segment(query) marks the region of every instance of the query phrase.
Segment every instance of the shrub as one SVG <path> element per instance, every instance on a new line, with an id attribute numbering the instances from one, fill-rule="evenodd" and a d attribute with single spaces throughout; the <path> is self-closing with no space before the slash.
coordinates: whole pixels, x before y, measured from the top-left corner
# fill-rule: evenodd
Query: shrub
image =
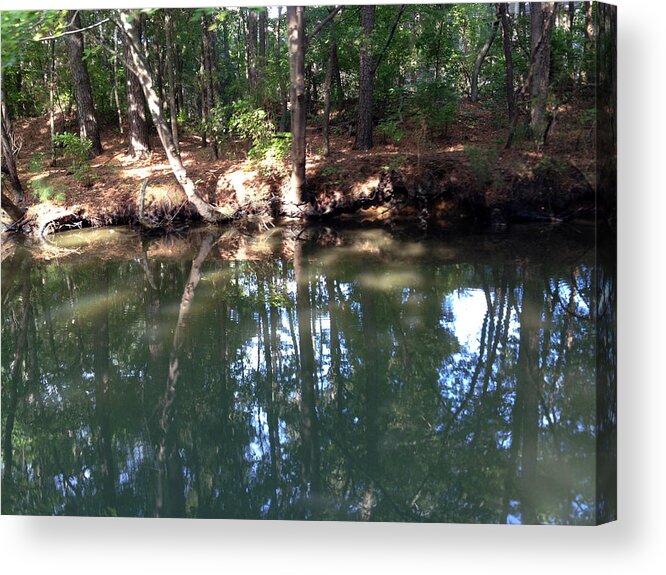
<path id="1" fill-rule="evenodd" d="M 74 177 L 86 187 L 90 187 L 93 183 L 94 177 L 92 170 L 88 162 L 92 145 L 91 141 L 87 139 L 80 139 L 77 135 L 70 133 L 55 134 L 53 140 L 56 146 L 62 148 L 66 156 L 71 159 L 71 163 L 70 170 Z"/>
<path id="2" fill-rule="evenodd" d="M 491 183 L 493 178 L 492 171 L 497 159 L 497 153 L 495 149 L 491 148 L 468 145 L 463 149 L 470 163 L 470 166 L 480 186 L 485 186 Z"/>
<path id="3" fill-rule="evenodd" d="M 389 117 L 380 121 L 377 128 L 377 133 L 387 141 L 396 144 L 398 144 L 402 138 L 407 134 L 401 127 L 399 121 L 394 118 Z"/>
<path id="4" fill-rule="evenodd" d="M 212 110 L 208 121 L 207 128 L 213 137 L 221 141 L 227 139 L 241 139 L 249 142 L 251 146 L 248 157 L 253 160 L 260 161 L 263 166 L 280 161 L 289 155 L 291 147 L 291 133 L 277 133 L 274 125 L 265 110 L 256 107 L 252 101 L 245 99 L 225 105 L 218 105 Z"/>
<path id="5" fill-rule="evenodd" d="M 424 135 L 433 136 L 439 134 L 446 136 L 448 128 L 454 119 L 458 104 L 456 94 L 453 88 L 444 81 L 435 81 L 431 82 L 423 81 L 417 84 L 410 103 L 410 109 L 412 113 L 420 122 L 424 129 Z"/>
<path id="6" fill-rule="evenodd" d="M 65 195 L 61 187 L 56 184 L 50 184 L 41 179 L 33 180 L 30 185 L 34 194 L 42 203 L 52 201 L 64 201 Z"/>

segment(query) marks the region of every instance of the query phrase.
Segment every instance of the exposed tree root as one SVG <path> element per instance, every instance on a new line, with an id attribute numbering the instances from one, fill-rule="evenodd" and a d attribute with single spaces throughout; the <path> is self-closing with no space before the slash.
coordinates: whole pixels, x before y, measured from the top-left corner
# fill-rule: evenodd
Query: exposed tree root
<path id="1" fill-rule="evenodd" d="M 83 209 L 78 207 L 69 209 L 55 206 L 43 206 L 38 212 L 34 221 L 35 228 L 31 231 L 33 236 L 40 239 L 44 239 L 49 234 L 57 232 L 66 229 L 81 228 L 87 223 L 83 215 Z"/>

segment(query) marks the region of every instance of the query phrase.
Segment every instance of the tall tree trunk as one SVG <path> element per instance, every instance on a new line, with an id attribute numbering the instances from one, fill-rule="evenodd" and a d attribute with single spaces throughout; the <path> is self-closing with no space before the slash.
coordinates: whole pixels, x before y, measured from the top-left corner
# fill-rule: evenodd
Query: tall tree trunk
<path id="1" fill-rule="evenodd" d="M 306 137 L 305 74 L 305 6 L 287 6 L 288 26 L 288 40 L 290 83 L 291 120 L 292 144 L 292 164 L 291 185 L 286 197 L 283 202 L 286 213 L 295 213 L 297 205 L 302 203 L 305 183 Z"/>
<path id="2" fill-rule="evenodd" d="M 181 159 L 177 152 L 167 123 L 162 112 L 161 102 L 154 88 L 149 66 L 135 27 L 135 22 L 138 15 L 136 11 L 121 10 L 120 14 L 123 31 L 130 46 L 133 65 L 136 70 L 156 128 L 174 176 L 183 189 L 188 199 L 204 219 L 211 222 L 219 221 L 220 215 L 214 207 L 203 199 L 198 192 L 194 183 L 188 176 Z"/>
<path id="3" fill-rule="evenodd" d="M 139 159 L 144 158 L 151 150 L 148 124 L 147 120 L 145 99 L 140 79 L 133 71 L 132 56 L 129 42 L 124 40 L 124 56 L 126 64 L 125 71 L 126 80 L 128 131 L 127 136 L 128 140 L 128 155 Z M 138 14 L 134 23 L 137 36 L 140 40 L 142 33 L 142 17 Z"/>
<path id="4" fill-rule="evenodd" d="M 511 40 L 512 33 L 506 3 L 498 3 L 499 13 L 502 25 L 503 35 L 503 49 L 505 58 L 506 78 L 506 85 L 507 107 L 509 119 L 511 122 L 516 112 L 514 86 L 514 76 Z"/>
<path id="5" fill-rule="evenodd" d="M 373 64 L 371 40 L 375 25 L 376 5 L 363 5 L 361 9 L 361 21 L 362 33 L 360 53 L 359 86 L 358 114 L 354 149 L 369 150 L 372 146 L 372 99 L 373 77 Z"/>
<path id="6" fill-rule="evenodd" d="M 262 10 L 259 15 L 258 28 L 258 61 L 257 76 L 259 91 L 262 92 L 266 63 L 266 52 L 267 44 L 266 40 L 267 32 L 267 10 Z"/>
<path id="7" fill-rule="evenodd" d="M 200 134 L 202 147 L 207 147 L 207 130 L 206 126 L 207 116 L 207 92 L 206 71 L 205 56 L 204 35 L 202 35 L 201 41 L 199 75 L 200 99 L 200 110 L 201 130 Z"/>
<path id="8" fill-rule="evenodd" d="M 24 196 L 23 188 L 19 178 L 16 166 L 16 157 L 13 142 L 13 134 L 11 120 L 6 105 L 4 90 L 4 76 L 0 87 L 1 127 L 2 171 L 7 173 L 14 195 L 16 201 L 22 201 Z M 14 205 L 5 194 L 3 189 L 2 200 L 2 208 L 6 210 L 12 218 L 16 220 L 17 212 Z"/>
<path id="9" fill-rule="evenodd" d="M 546 112 L 546 106 L 548 94 L 550 67 L 551 38 L 556 13 L 554 2 L 531 3 L 531 27 L 530 114 L 530 129 L 533 139 L 539 143 L 543 143 L 547 123 Z"/>
<path id="10" fill-rule="evenodd" d="M 66 36 L 69 52 L 69 59 L 76 103 L 80 136 L 82 140 L 88 139 L 92 142 L 91 151 L 93 157 L 101 154 L 103 150 L 100 137 L 87 65 L 83 59 L 84 53 L 84 42 L 82 32 L 77 32 Z M 82 26 L 79 11 L 69 11 L 66 16 L 70 22 L 67 30 L 79 30 Z"/>
<path id="11" fill-rule="evenodd" d="M 208 30 L 212 27 L 212 22 L 209 16 L 204 15 L 202 18 L 202 37 L 203 41 L 202 46 L 202 55 L 204 67 L 204 85 L 203 96 L 205 99 L 205 122 L 209 119 L 210 113 L 215 106 L 217 101 L 217 93 L 215 77 L 216 73 L 217 50 L 216 41 L 216 34 L 214 30 Z M 211 158 L 216 161 L 219 157 L 217 142 L 213 134 L 209 134 L 211 153 Z"/>
<path id="12" fill-rule="evenodd" d="M 255 98 L 257 97 L 257 90 L 258 86 L 257 77 L 257 14 L 252 8 L 248 8 L 247 41 L 248 75 L 248 80 L 250 95 Z"/>
<path id="13" fill-rule="evenodd" d="M 325 80 L 324 85 L 324 112 L 322 126 L 323 148 L 323 155 L 326 157 L 330 155 L 329 129 L 331 102 L 331 91 L 337 50 L 335 36 L 334 24 L 332 20 L 329 25 L 329 53 Z"/>
<path id="14" fill-rule="evenodd" d="M 339 63 L 338 56 L 337 45 L 333 55 L 333 81 L 335 88 L 335 103 L 336 109 L 340 110 L 344 105 L 344 94 Z"/>
<path id="15" fill-rule="evenodd" d="M 118 39 L 117 35 L 118 33 L 117 29 L 114 29 L 114 44 L 113 67 L 113 101 L 115 104 L 118 120 L 119 132 L 123 135 L 123 122 L 118 90 Z"/>
<path id="16" fill-rule="evenodd" d="M 489 35 L 477 56 L 471 79 L 471 87 L 470 98 L 472 102 L 476 102 L 478 99 L 478 81 L 481 68 L 484 61 L 493 43 L 497 33 L 499 25 L 499 20 L 496 18 L 492 23 L 491 30 Z"/>
<path id="17" fill-rule="evenodd" d="M 50 40 L 49 45 L 50 58 L 48 84 L 49 86 L 49 122 L 51 141 L 50 150 L 51 148 L 51 166 L 56 167 L 56 152 L 54 136 L 55 136 L 55 40 Z"/>
<path id="18" fill-rule="evenodd" d="M 169 105 L 172 137 L 177 151 L 180 152 L 179 141 L 177 118 L 176 97 L 175 74 L 174 69 L 175 65 L 174 58 L 173 15 L 171 9 L 165 9 L 166 54 L 166 61 L 169 89 Z"/>

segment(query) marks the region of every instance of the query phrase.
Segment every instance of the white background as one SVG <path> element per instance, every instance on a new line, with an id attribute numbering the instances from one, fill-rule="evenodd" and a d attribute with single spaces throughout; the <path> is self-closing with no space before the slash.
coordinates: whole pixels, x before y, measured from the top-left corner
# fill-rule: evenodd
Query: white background
<path id="1" fill-rule="evenodd" d="M 662 279 L 666 260 L 663 253 L 666 226 L 664 169 L 666 165 L 664 106 L 666 102 L 664 37 L 666 33 L 663 0 L 618 0 L 619 134 L 619 521 L 604 527 L 591 528 L 319 523 L 279 522 L 0 517 L 0 568 L 5 573 L 197 573 L 209 571 L 265 573 L 423 573 L 458 571 L 464 573 L 596 573 L 646 574 L 666 572 L 666 539 L 663 535 L 665 477 L 664 472 L 666 404 L 664 366 L 666 347 L 660 330 L 666 319 Z M 83 2 L 38 3 L 2 4 L 7 8 L 83 7 Z M 159 2 L 150 5 L 185 5 L 187 0 L 175 3 Z M 124 4 L 105 0 L 99 7 Z"/>

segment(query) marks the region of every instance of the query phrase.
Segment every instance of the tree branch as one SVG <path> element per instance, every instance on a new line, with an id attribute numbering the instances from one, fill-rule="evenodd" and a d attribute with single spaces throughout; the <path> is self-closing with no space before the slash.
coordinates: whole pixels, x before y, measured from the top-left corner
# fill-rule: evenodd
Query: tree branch
<path id="1" fill-rule="evenodd" d="M 102 25 L 112 20 L 110 18 L 106 18 L 96 23 L 86 27 L 73 30 L 68 30 L 58 34 L 42 37 L 37 41 L 42 42 L 53 40 L 69 35 L 78 33 L 83 32 Z"/>
<path id="2" fill-rule="evenodd" d="M 337 6 L 329 12 L 328 16 L 321 21 L 310 34 L 305 36 L 305 42 L 306 44 L 319 33 L 322 29 L 336 14 L 342 10 L 343 6 Z"/>
<path id="3" fill-rule="evenodd" d="M 400 19 L 403 13 L 405 8 L 405 4 L 402 4 L 394 21 L 391 30 L 384 47 L 380 53 L 378 58 L 376 62 L 372 68 L 373 77 L 380 64 L 391 42 Z"/>

